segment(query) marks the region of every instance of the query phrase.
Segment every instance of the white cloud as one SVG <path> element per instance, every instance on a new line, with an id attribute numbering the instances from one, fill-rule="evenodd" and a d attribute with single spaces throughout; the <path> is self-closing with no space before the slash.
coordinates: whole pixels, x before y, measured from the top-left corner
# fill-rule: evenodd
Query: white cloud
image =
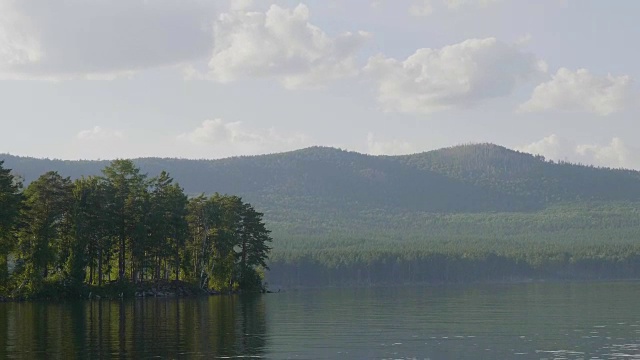
<path id="1" fill-rule="evenodd" d="M 198 144 L 208 144 L 213 145 L 233 143 L 260 142 L 263 139 L 258 135 L 243 131 L 241 128 L 241 122 L 224 123 L 221 119 L 215 119 L 213 120 L 206 120 L 197 128 L 191 132 L 186 134 L 180 135 L 180 137 L 188 139 L 190 142 Z"/>
<path id="2" fill-rule="evenodd" d="M 541 155 L 549 159 L 557 161 L 570 161 L 569 156 L 575 155 L 575 146 L 562 139 L 555 134 L 553 134 L 538 141 L 516 148 L 516 150 L 536 155 Z"/>
<path id="3" fill-rule="evenodd" d="M 0 77 L 17 79 L 22 78 L 52 80 L 74 78 L 107 78 L 151 67 L 175 65 L 196 59 L 205 59 L 211 50 L 213 12 L 214 4 L 200 0 L 175 0 L 157 1 L 139 0 L 51 1 L 29 0 L 0 0 Z"/>
<path id="4" fill-rule="evenodd" d="M 444 0 L 443 2 L 448 9 L 453 10 L 460 10 L 464 8 L 473 7 L 485 7 L 499 2 L 502 0 Z"/>
<path id="5" fill-rule="evenodd" d="M 254 4 L 253 0 L 230 0 L 230 11 L 246 11 L 252 7 L 254 6 Z"/>
<path id="6" fill-rule="evenodd" d="M 39 61 L 42 56 L 42 50 L 35 36 L 33 26 L 27 17 L 21 14 L 14 9 L 9 2 L 4 1 L 0 1 L 0 70 L 3 64 L 6 66 L 14 66 L 32 63 Z"/>
<path id="7" fill-rule="evenodd" d="M 630 168 L 640 169 L 640 153 L 636 152 L 634 157 L 633 154 L 633 149 L 629 147 L 619 138 L 613 138 L 609 144 L 605 145 L 591 145 L 587 144 L 579 145 L 575 148 L 577 153 L 584 158 L 591 159 L 593 164 L 602 166 Z"/>
<path id="8" fill-rule="evenodd" d="M 409 9 L 409 13 L 413 16 L 427 16 L 433 13 L 434 10 L 432 5 L 431 0 L 415 0 L 411 5 Z"/>
<path id="9" fill-rule="evenodd" d="M 371 58 L 364 70 L 378 82 L 378 99 L 385 110 L 409 113 L 420 113 L 425 114 L 457 107 L 469 107 L 482 100 L 509 95 L 518 84 L 535 77 L 546 70 L 546 65 L 531 54 L 525 53 L 515 46 L 509 45 L 492 38 L 485 39 L 471 39 L 457 44 L 446 46 L 440 49 L 422 48 L 403 61 L 379 55 Z"/>
<path id="10" fill-rule="evenodd" d="M 574 72 L 565 68 L 560 68 L 550 81 L 538 85 L 534 90 L 531 98 L 520 106 L 519 110 L 523 112 L 532 112 L 554 110 L 573 112 L 583 111 L 605 116 L 621 110 L 627 105 L 631 95 L 631 79 L 628 75 L 616 77 L 611 75 L 603 76 L 595 76 L 585 69 L 580 69 Z"/>
<path id="11" fill-rule="evenodd" d="M 217 81 L 228 82 L 243 78 L 262 77 L 273 77 L 280 80 L 286 88 L 311 87 L 321 85 L 329 81 L 357 74 L 355 54 L 370 36 L 363 32 L 342 34 L 334 38 L 329 37 L 324 31 L 309 22 L 309 9 L 301 3 L 294 9 L 285 9 L 273 4 L 266 13 L 256 12 L 239 12 L 222 14 L 214 26 L 214 44 L 213 55 L 209 62 L 210 77 Z"/>
<path id="12" fill-rule="evenodd" d="M 420 17 L 428 16 L 438 11 L 444 10 L 447 11 L 463 11 L 461 10 L 484 8 L 502 1 L 503 0 L 411 0 L 408 10 L 409 14 L 413 16 Z M 375 9 L 381 9 L 386 3 L 390 6 L 398 6 L 398 1 L 378 0 L 372 0 L 369 5 Z"/>
<path id="13" fill-rule="evenodd" d="M 378 9 L 381 8 L 384 2 L 384 0 L 372 0 L 370 3 L 370 7 L 374 9 Z"/>
<path id="14" fill-rule="evenodd" d="M 527 33 L 517 38 L 515 42 L 515 45 L 522 47 L 526 46 L 527 45 L 530 43 L 533 37 L 532 36 L 530 33 Z"/>
<path id="15" fill-rule="evenodd" d="M 385 141 L 377 140 L 374 134 L 370 132 L 367 137 L 367 148 L 366 153 L 373 155 L 399 155 L 410 154 L 419 152 L 419 149 L 412 143 L 395 139 L 390 141 Z"/>
<path id="16" fill-rule="evenodd" d="M 81 131 L 76 135 L 77 139 L 85 141 L 105 140 L 122 139 L 125 137 L 121 131 L 103 128 L 99 126 L 96 126 L 91 129 Z"/>
<path id="17" fill-rule="evenodd" d="M 545 156 L 548 160 L 563 161 L 606 167 L 640 169 L 640 151 L 627 145 L 620 138 L 614 137 L 610 143 L 604 145 L 598 144 L 577 144 L 553 134 L 539 141 L 517 148 L 517 150 L 533 154 Z"/>
<path id="18" fill-rule="evenodd" d="M 234 147 L 235 153 L 243 154 L 264 151 L 268 152 L 290 150 L 299 147 L 307 145 L 309 141 L 305 135 L 297 134 L 286 136 L 282 135 L 272 128 L 265 131 L 248 129 L 245 126 L 242 122 L 225 122 L 221 119 L 215 119 L 213 120 L 206 120 L 197 128 L 190 132 L 179 135 L 177 139 L 196 145 L 211 147 Z"/>

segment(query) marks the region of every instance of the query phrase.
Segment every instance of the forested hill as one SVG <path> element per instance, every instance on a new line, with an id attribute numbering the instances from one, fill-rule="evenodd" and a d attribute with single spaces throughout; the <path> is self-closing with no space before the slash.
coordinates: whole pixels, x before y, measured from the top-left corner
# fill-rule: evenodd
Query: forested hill
<path id="1" fill-rule="evenodd" d="M 406 211 L 445 212 L 524 211 L 543 209 L 553 203 L 592 200 L 605 201 L 640 200 L 640 172 L 551 162 L 541 157 L 515 151 L 491 143 L 459 146 L 406 156 L 373 156 L 324 147 L 315 147 L 277 154 L 228 158 L 219 160 L 200 160 L 143 158 L 133 160 L 145 173 L 156 174 L 165 169 L 191 194 L 220 192 L 239 195 L 269 211 L 290 213 L 295 210 L 329 212 L 353 209 L 390 209 Z M 65 176 L 73 178 L 89 175 L 99 175 L 101 169 L 108 165 L 108 161 L 64 161 L 0 155 L 6 166 L 28 183 L 47 171 L 54 170 Z"/>
<path id="2" fill-rule="evenodd" d="M 397 157 L 398 161 L 416 168 L 435 172 L 442 175 L 484 188 L 523 198 L 529 206 L 553 204 L 557 202 L 599 200 L 609 201 L 616 200 L 640 200 L 640 171 L 621 169 L 599 168 L 562 162 L 547 161 L 541 156 L 536 156 L 511 150 L 492 144 L 481 144 L 479 145 L 463 145 L 419 154 Z"/>

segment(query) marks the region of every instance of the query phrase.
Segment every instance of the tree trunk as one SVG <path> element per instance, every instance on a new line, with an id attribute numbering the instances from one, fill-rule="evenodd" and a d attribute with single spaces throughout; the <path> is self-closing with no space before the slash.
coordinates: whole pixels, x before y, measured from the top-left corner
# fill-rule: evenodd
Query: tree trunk
<path id="1" fill-rule="evenodd" d="M 175 272 L 175 279 L 176 281 L 179 280 L 180 266 L 180 258 L 179 253 L 180 252 L 176 251 L 176 255 Z"/>
<path id="2" fill-rule="evenodd" d="M 5 286 L 7 282 L 9 276 L 8 275 L 8 257 L 6 254 L 2 254 L 1 256 L 0 254 L 0 286 Z"/>
<path id="3" fill-rule="evenodd" d="M 102 282 L 103 276 L 102 270 L 103 260 L 102 249 L 100 249 L 99 251 L 98 272 L 98 286 L 102 286 Z"/>
<path id="4" fill-rule="evenodd" d="M 119 262 L 119 281 L 123 281 L 125 278 L 125 237 L 122 233 L 120 237 Z"/>
<path id="5" fill-rule="evenodd" d="M 91 286 L 93 284 L 94 270 L 94 265 L 93 261 L 92 261 L 89 266 L 89 278 L 88 282 Z"/>

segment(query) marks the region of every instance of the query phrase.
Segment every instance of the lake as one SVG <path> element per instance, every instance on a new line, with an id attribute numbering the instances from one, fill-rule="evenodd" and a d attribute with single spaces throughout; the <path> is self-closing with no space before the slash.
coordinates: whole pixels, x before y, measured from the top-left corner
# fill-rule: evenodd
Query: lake
<path id="1" fill-rule="evenodd" d="M 39 303 L 0 303 L 0 358 L 136 358 L 217 358 L 339 359 L 640 359 L 640 282 L 598 282 L 592 283 L 545 283 L 441 286 L 412 286 L 303 290 L 252 296 L 222 296 L 182 299 L 142 299 L 126 301 L 86 301 L 55 304 Z"/>

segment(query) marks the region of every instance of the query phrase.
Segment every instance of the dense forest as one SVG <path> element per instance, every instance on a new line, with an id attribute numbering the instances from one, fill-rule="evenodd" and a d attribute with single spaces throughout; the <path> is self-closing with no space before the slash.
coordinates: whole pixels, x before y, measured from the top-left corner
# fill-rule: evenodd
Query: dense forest
<path id="1" fill-rule="evenodd" d="M 444 212 L 536 211 L 561 202 L 586 201 L 640 201 L 640 172 L 620 169 L 611 169 L 548 161 L 541 157 L 515 151 L 491 144 L 464 145 L 405 156 L 373 156 L 326 147 L 315 147 L 277 154 L 238 157 L 216 160 L 199 160 L 144 158 L 132 160 L 144 173 L 157 174 L 164 170 L 172 174 L 189 195 L 221 193 L 235 194 L 262 208 L 279 211 L 290 209 L 313 207 L 317 211 L 332 213 L 336 207 L 350 209 L 354 206 L 363 209 L 399 209 L 409 211 Z M 26 158 L 0 154 L 6 165 L 27 184 L 47 171 L 53 170 L 72 179 L 99 174 L 109 161 L 75 161 Z"/>
<path id="2" fill-rule="evenodd" d="M 192 284 L 200 289 L 233 290 L 263 290 L 262 280 L 272 238 L 262 219 L 263 214 L 237 196 L 214 194 L 208 197 L 202 195 L 189 198 L 169 174 L 163 170 L 157 177 L 149 178 L 129 160 L 115 160 L 104 168 L 101 176 L 80 177 L 73 181 L 55 171 L 48 171 L 23 188 L 21 183 L 0 161 L 0 296 L 11 298 L 79 296 L 88 293 L 98 293 L 115 289 L 121 294 L 141 283 L 173 280 Z"/>
<path id="3" fill-rule="evenodd" d="M 224 193 L 236 194 L 262 210 L 274 238 L 266 281 L 273 287 L 420 282 L 504 281 L 530 279 L 548 279 L 639 278 L 640 272 L 640 171 L 602 168 L 553 161 L 490 144 L 472 144 L 404 156 L 371 156 L 332 148 L 316 147 L 278 154 L 211 160 L 193 160 L 148 158 L 132 160 L 143 172 L 158 173 L 166 169 L 181 183 L 188 195 Z M 98 174 L 109 162 L 47 160 L 0 155 L 26 185 L 38 175 L 52 169 L 72 179 Z"/>

